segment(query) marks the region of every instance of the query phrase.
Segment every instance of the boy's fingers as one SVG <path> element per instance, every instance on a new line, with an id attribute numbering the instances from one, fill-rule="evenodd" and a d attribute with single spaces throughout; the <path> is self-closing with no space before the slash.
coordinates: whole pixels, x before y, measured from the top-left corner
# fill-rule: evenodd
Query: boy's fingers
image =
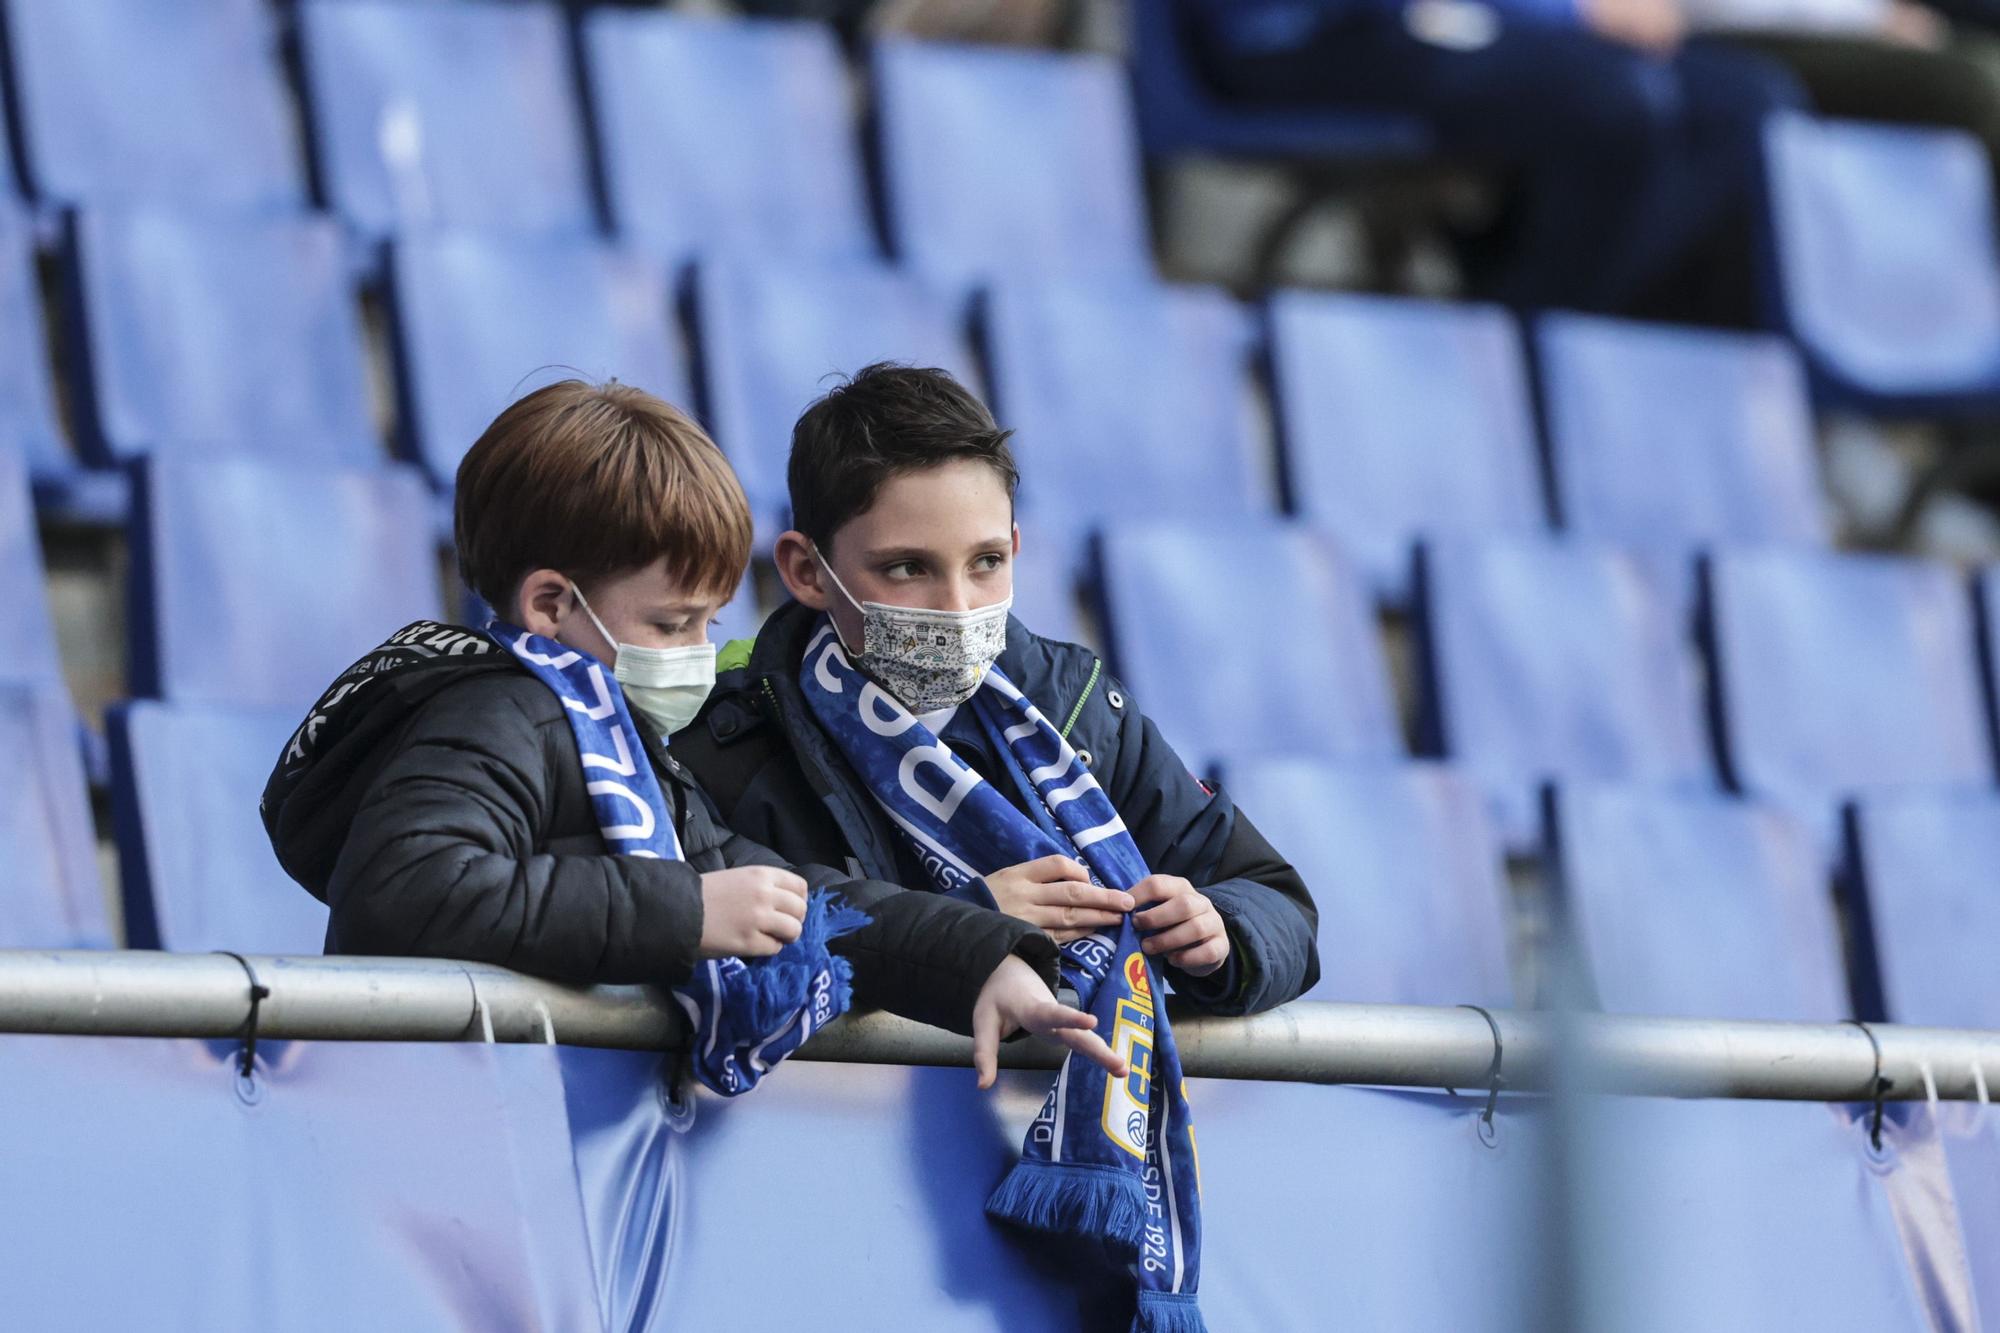
<path id="1" fill-rule="evenodd" d="M 771 882 L 772 886 L 781 890 L 787 895 L 798 899 L 802 905 L 809 891 L 808 882 L 794 871 L 773 868 Z"/>
<path id="2" fill-rule="evenodd" d="M 1132 886 L 1131 894 L 1139 903 L 1158 902 L 1169 899 L 1172 894 L 1170 886 L 1174 881 L 1166 877 L 1151 875 Z"/>
<path id="3" fill-rule="evenodd" d="M 1198 943 L 1218 933 L 1218 926 L 1204 917 L 1196 920 L 1184 923 L 1169 930 L 1149 937 L 1142 942 L 1142 950 L 1149 954 L 1173 953 Z"/>
<path id="4" fill-rule="evenodd" d="M 997 1007 L 987 1002 L 977 1006 L 973 1017 L 974 1063 L 980 1089 L 990 1088 L 997 1074 L 997 1051 L 999 1039 L 999 1018 Z"/>
<path id="5" fill-rule="evenodd" d="M 1213 968 L 1221 964 L 1226 957 L 1227 941 L 1222 937 L 1212 937 L 1171 956 L 1171 962 L 1185 970 L 1192 970 L 1200 968 Z"/>
<path id="6" fill-rule="evenodd" d="M 807 900 L 802 896 L 794 896 L 788 893 L 781 892 L 771 896 L 770 905 L 772 909 L 798 921 L 803 921 L 807 908 Z"/>
<path id="7" fill-rule="evenodd" d="M 1191 919 L 1207 909 L 1208 903 L 1194 895 L 1183 895 L 1165 901 L 1136 914 L 1134 918 L 1134 926 L 1143 931 L 1159 930 Z"/>
<path id="8" fill-rule="evenodd" d="M 799 919 L 780 910 L 774 910 L 766 914 L 762 927 L 763 933 L 776 939 L 783 945 L 798 939 L 802 931 L 802 923 Z"/>
<path id="9" fill-rule="evenodd" d="M 1058 928 L 1073 929 L 1088 927 L 1093 929 L 1118 925 L 1122 918 L 1122 914 L 1115 912 L 1066 907 L 1057 910 L 1055 914 L 1055 924 Z"/>
<path id="10" fill-rule="evenodd" d="M 1042 885 L 1042 901 L 1071 907 L 1090 908 L 1121 914 L 1132 909 L 1135 904 L 1130 895 L 1118 890 L 1093 885 L 1085 881 L 1059 881 Z"/>
<path id="11" fill-rule="evenodd" d="M 1051 1034 L 1059 1041 L 1076 1053 L 1099 1064 L 1116 1077 L 1124 1077 L 1129 1071 L 1128 1062 L 1113 1051 L 1102 1039 L 1093 1032 L 1070 1029 L 1062 1029 Z"/>
<path id="12" fill-rule="evenodd" d="M 1090 1030 L 1095 1028 L 1097 1021 L 1093 1015 L 1051 999 L 1044 1004 L 1025 1025 L 1040 1035 L 1052 1035 L 1060 1029 Z"/>
<path id="13" fill-rule="evenodd" d="M 1026 864 L 1023 868 L 1035 882 L 1080 880 L 1088 881 L 1088 871 L 1074 859 L 1063 855 L 1050 855 Z"/>

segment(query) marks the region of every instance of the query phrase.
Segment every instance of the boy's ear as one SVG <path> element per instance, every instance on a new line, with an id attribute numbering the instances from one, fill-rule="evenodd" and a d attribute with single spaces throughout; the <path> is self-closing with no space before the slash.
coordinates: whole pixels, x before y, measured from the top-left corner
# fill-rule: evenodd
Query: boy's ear
<path id="1" fill-rule="evenodd" d="M 827 611 L 832 604 L 831 589 L 809 538 L 798 530 L 788 530 L 777 538 L 772 552 L 779 576 L 794 599 L 813 610 Z"/>
<path id="2" fill-rule="evenodd" d="M 515 602 L 518 622 L 523 629 L 550 639 L 558 638 L 564 620 L 574 607 L 570 579 L 553 569 L 538 569 L 526 574 L 518 587 Z"/>

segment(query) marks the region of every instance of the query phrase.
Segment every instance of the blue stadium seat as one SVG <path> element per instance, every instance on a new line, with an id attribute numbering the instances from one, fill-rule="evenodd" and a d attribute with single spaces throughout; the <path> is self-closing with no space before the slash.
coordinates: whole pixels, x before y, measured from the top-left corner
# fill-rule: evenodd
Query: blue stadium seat
<path id="1" fill-rule="evenodd" d="M 0 449 L 0 558 L 18 581 L 14 592 L 0 603 L 0 641 L 8 644 L 5 659 L 0 662 L 0 682 L 34 682 L 55 686 L 63 680 L 55 630 L 48 601 L 28 471 L 22 459 L 10 450 Z"/>
<path id="2" fill-rule="evenodd" d="M 1003 273 L 1089 278 L 1149 276 L 1152 266 L 1138 144 L 1123 70 L 1105 57 L 1018 51 L 885 39 L 874 45 L 873 60 L 887 215 L 892 248 L 899 258 L 936 278 L 967 282 Z"/>
<path id="3" fill-rule="evenodd" d="M 1907 785 L 1993 785 L 1995 773 L 1978 677 L 1971 596 L 1961 575 L 1946 565 L 1892 557 L 1762 549 L 1717 554 L 1707 569 L 1714 689 L 1721 722 L 1719 741 L 1725 774 L 1736 789 L 1783 804 L 1815 822 L 1831 847 L 1833 804 L 1842 797 Z"/>
<path id="4" fill-rule="evenodd" d="M 108 947 L 112 943 L 97 870 L 95 843 L 78 743 L 77 719 L 61 688 L 48 684 L 0 683 L 0 748 L 9 758 L 0 768 L 0 848 L 5 848 L 6 874 L 0 877 L 0 948 Z"/>
<path id="5" fill-rule="evenodd" d="M 18 453 L 38 476 L 63 473 L 75 467 L 62 441 L 47 353 L 49 344 L 44 331 L 42 298 L 37 281 L 34 234 L 29 220 L 10 205 L 0 204 L 0 338 L 14 353 L 0 361 L 0 450 Z"/>
<path id="6" fill-rule="evenodd" d="M 1115 669 L 1134 693 L 1133 703 L 1153 719 L 1189 766 L 1203 772 L 1223 752 L 1238 758 L 1285 755 L 1372 760 L 1401 758 L 1404 752 L 1368 595 L 1357 574 L 1320 535 L 1288 525 L 1133 523 L 1107 528 L 1097 542 L 1104 628 Z"/>
<path id="7" fill-rule="evenodd" d="M 339 227 L 330 219 L 304 217 L 215 220 L 166 213 L 86 210 L 74 215 L 68 228 L 77 416 L 84 446 L 99 464 L 116 464 L 156 449 L 176 453 L 254 452 L 276 459 L 365 466 L 385 460 L 372 416 L 361 322 Z"/>
<path id="8" fill-rule="evenodd" d="M 5 17 L 26 179 L 39 200 L 58 203 L 159 203 L 228 209 L 295 209 L 305 203 L 304 171 L 279 58 L 276 15 L 260 0 L 8 0 Z"/>
<path id="9" fill-rule="evenodd" d="M 113 710 L 107 721 L 112 760 L 112 795 L 128 947 L 185 951 L 230 950 L 245 953 L 319 953 L 324 943 L 328 910 L 284 873 L 273 853 L 258 813 L 261 794 L 272 769 L 300 721 L 299 712 L 175 706 L 137 700 Z"/>
<path id="10" fill-rule="evenodd" d="M 1987 155 L 1977 139 L 1964 132 L 1833 121 L 1788 114 L 1772 118 L 1764 133 L 1768 198 L 1767 265 L 1773 318 L 1802 345 L 1818 392 L 1829 400 L 1889 412 L 1926 412 L 1989 408 L 2000 396 L 2000 249 L 1996 249 L 1994 189 Z"/>
<path id="11" fill-rule="evenodd" d="M 1573 315 L 1551 315 L 1540 320 L 1536 334 L 1560 510 L 1566 531 L 1649 550 L 1682 554 L 1691 546 L 1711 542 L 1825 544 L 1828 540 L 1804 370 L 1792 345 L 1773 336 L 1730 334 Z"/>
<path id="12" fill-rule="evenodd" d="M 621 238 L 662 257 L 677 260 L 699 253 L 832 260 L 874 259 L 880 253 L 870 217 L 846 67 L 831 29 L 817 24 L 773 21 L 724 21 L 666 13 L 600 8 L 585 15 L 582 30 L 611 218 Z"/>
<path id="13" fill-rule="evenodd" d="M 413 620 L 439 618 L 441 598 L 430 493 L 417 475 L 393 466 L 367 471 L 269 464 L 247 459 L 184 460 L 154 457 L 137 465 L 131 526 L 131 684 L 134 695 L 177 702 L 302 711 L 349 663 Z"/>
<path id="14" fill-rule="evenodd" d="M 1615 1013 L 1766 1021 L 1839 1022 L 1850 1014 L 1826 861 L 1810 829 L 1778 810 L 1715 793 L 1674 792 L 1586 783 L 1560 787 L 1552 801 L 1547 853 L 1556 869 L 1563 901 L 1604 1011 Z"/>
<path id="15" fill-rule="evenodd" d="M 503 408 L 533 389 L 564 378 L 619 379 L 684 406 L 689 404 L 688 374 L 671 322 L 670 278 L 665 264 L 587 240 L 503 239 L 462 232 L 407 240 L 392 247 L 390 275 L 405 449 L 443 486 L 450 486 L 462 456 Z"/>
<path id="16" fill-rule="evenodd" d="M 1990 947 L 2000 936 L 2000 796 L 1962 792 L 1907 792 L 1871 797 L 1855 805 L 1849 824 L 1848 868 L 1869 933 L 1875 984 L 1888 1020 L 1928 1026 L 2000 1029 L 2000 987 L 1994 986 Z"/>
<path id="17" fill-rule="evenodd" d="M 696 318 L 705 364 L 709 410 L 718 443 L 728 452 L 749 497 L 764 539 L 790 525 L 786 472 L 793 424 L 805 407 L 837 383 L 837 378 L 883 360 L 944 368 L 977 392 L 978 382 L 963 331 L 962 300 L 907 274 L 874 264 L 813 266 L 719 263 L 702 265 L 696 276 Z"/>
<path id="18" fill-rule="evenodd" d="M 465 0 L 447 4 L 405 3 L 401 0 L 305 0 L 300 6 L 307 87 L 325 190 L 334 209 L 370 234 L 434 226 L 471 226 L 531 233 L 594 234 L 598 226 L 590 191 L 584 135 L 564 20 L 555 4 Z"/>
<path id="19" fill-rule="evenodd" d="M 1225 762 L 1221 770 L 1225 786 L 1244 812 L 1300 872 L 1319 909 L 1320 981 L 1304 998 L 1343 1002 L 1511 1007 L 1513 990 L 1509 977 L 1507 899 L 1500 849 L 1478 788 L 1449 769 L 1438 765 L 1349 766 L 1309 758 Z"/>
<path id="20" fill-rule="evenodd" d="M 1580 542 L 1552 540 L 1430 541 L 1420 548 L 1416 593 L 1423 696 L 1419 724 L 1422 752 L 1454 760 L 1495 797 L 1501 828 L 1511 847 L 1531 841 L 1536 826 L 1533 789 L 1547 780 L 1588 778 L 1713 785 L 1714 775 L 1701 727 L 1694 662 L 1681 633 L 1671 592 L 1660 588 L 1652 570 L 1619 551 Z"/>
<path id="21" fill-rule="evenodd" d="M 1064 543 L 1047 541 L 1032 520 L 1026 524 L 1017 524 L 1021 532 L 1021 548 L 1013 564 L 1013 614 L 1032 631 L 1045 638 L 1065 642 L 1082 643 L 1090 639 L 1081 620 L 1074 565 L 1067 557 Z"/>
<path id="22" fill-rule="evenodd" d="M 993 291 L 984 318 L 995 408 L 1000 424 L 1016 432 L 1013 444 L 1023 471 L 1022 504 L 1046 533 L 1081 540 L 1093 524 L 1118 518 L 1237 519 L 1276 514 L 1266 454 L 1251 428 L 1248 376 L 1254 329 L 1246 312 L 1222 291 L 1203 288 L 1007 284 Z"/>
<path id="23" fill-rule="evenodd" d="M 1286 291 L 1269 301 L 1275 410 L 1285 448 L 1292 499 L 1297 512 L 1339 537 L 1383 595 L 1399 601 L 1407 592 L 1412 541 L 1425 534 L 1470 537 L 1545 532 L 1546 520 L 1531 391 L 1518 330 L 1511 316 L 1499 308 L 1366 296 Z"/>

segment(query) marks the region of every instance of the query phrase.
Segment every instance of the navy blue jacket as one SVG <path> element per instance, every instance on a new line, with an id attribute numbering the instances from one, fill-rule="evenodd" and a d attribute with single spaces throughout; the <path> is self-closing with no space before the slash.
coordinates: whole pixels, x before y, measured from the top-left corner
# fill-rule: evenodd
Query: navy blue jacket
<path id="1" fill-rule="evenodd" d="M 1367 18 L 1397 20 L 1407 0 L 1181 0 L 1184 10 L 1194 17 L 1203 33 L 1227 51 L 1238 53 L 1265 53 L 1299 48 L 1338 22 Z M 1575 0 L 1482 0 L 1490 8 L 1510 19 L 1561 26 L 1575 26 L 1578 20 Z"/>
<path id="2" fill-rule="evenodd" d="M 1105 788 L 1153 872 L 1186 877 L 1214 902 L 1231 936 L 1231 962 L 1209 978 L 1194 978 L 1167 968 L 1176 990 L 1212 1013 L 1237 1014 L 1261 1011 L 1293 999 L 1317 981 L 1316 909 L 1299 875 L 1237 810 L 1228 795 L 1200 784 L 1090 649 L 1040 638 L 1011 617 L 1000 668 L 1065 734 Z M 811 713 L 797 682 L 804 649 L 818 622 L 818 613 L 790 602 L 770 617 L 744 662 L 740 644 L 725 652 L 716 689 L 696 721 L 673 737 L 673 753 L 694 772 L 730 827 L 791 859 L 845 867 L 849 873 L 921 886 L 928 881 L 871 794 Z M 1000 771 L 977 728 L 954 721 L 944 736 L 969 765 L 990 779 Z M 1017 800 L 1012 783 L 996 782 L 996 788 Z"/>

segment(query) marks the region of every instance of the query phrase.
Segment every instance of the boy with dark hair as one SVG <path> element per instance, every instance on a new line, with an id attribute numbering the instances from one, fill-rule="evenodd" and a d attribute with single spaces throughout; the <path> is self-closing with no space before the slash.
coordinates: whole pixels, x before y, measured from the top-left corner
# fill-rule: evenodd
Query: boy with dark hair
<path id="1" fill-rule="evenodd" d="M 464 581 L 501 614 L 487 632 L 427 623 L 408 626 L 336 679 L 287 747 L 265 792 L 263 818 L 282 865 L 331 909 L 327 952 L 430 955 L 485 961 L 574 982 L 669 984 L 716 1023 L 731 1022 L 730 980 L 759 960 L 790 950 L 814 977 L 795 1038 L 774 1051 L 750 1042 L 746 1058 L 703 1079 L 735 1092 L 842 1006 L 833 996 L 850 973 L 854 1001 L 975 1035 L 982 1087 L 991 1083 L 998 1039 L 1025 1027 L 1117 1067 L 1088 1018 L 1054 1000 L 1055 948 L 1026 927 L 987 910 L 810 865 L 795 866 L 729 830 L 665 743 L 705 699 L 715 671 L 707 625 L 736 587 L 748 560 L 752 522 L 740 485 L 711 441 L 682 413 L 634 387 L 566 381 L 532 393 L 502 412 L 458 469 L 454 522 Z"/>

